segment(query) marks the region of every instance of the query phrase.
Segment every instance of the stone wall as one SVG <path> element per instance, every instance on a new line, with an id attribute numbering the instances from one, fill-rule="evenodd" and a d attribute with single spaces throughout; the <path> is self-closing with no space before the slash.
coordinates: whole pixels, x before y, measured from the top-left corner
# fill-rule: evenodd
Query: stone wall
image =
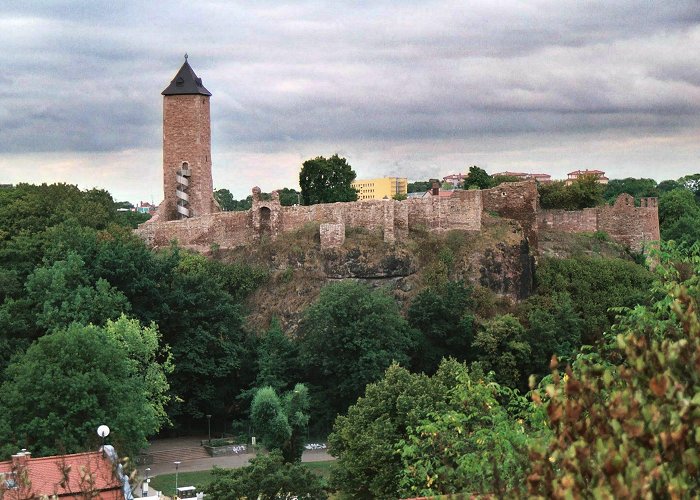
<path id="1" fill-rule="evenodd" d="M 535 180 L 528 181 L 503 183 L 496 187 L 481 191 L 483 208 L 484 212 L 492 212 L 506 218 L 518 221 L 521 225 L 531 248 L 537 248 L 538 220 L 539 197 Z"/>
<path id="2" fill-rule="evenodd" d="M 578 211 L 552 210 L 542 210 L 539 214 L 539 228 L 564 232 L 593 232 L 597 231 L 598 225 L 598 211 L 594 208 L 589 208 Z"/>
<path id="3" fill-rule="evenodd" d="M 635 207 L 635 199 L 627 194 L 621 194 L 612 206 L 598 207 L 598 231 L 604 231 L 614 240 L 638 252 L 642 251 L 646 243 L 660 240 L 660 235 L 657 202 L 657 198 L 642 198 L 640 207 Z"/>
<path id="4" fill-rule="evenodd" d="M 607 233 L 613 240 L 626 246 L 635 251 L 639 252 L 643 250 L 646 243 L 660 240 L 657 198 L 641 198 L 639 207 L 635 206 L 635 200 L 632 196 L 623 193 L 618 197 L 613 205 L 584 209 L 580 211 L 548 210 L 541 210 L 538 215 L 540 228 L 572 233 L 601 231 Z"/>
<path id="5" fill-rule="evenodd" d="M 345 225 L 342 223 L 325 223 L 320 225 L 319 232 L 320 230 L 320 243 L 322 249 L 335 248 L 342 246 L 345 241 Z"/>
<path id="6" fill-rule="evenodd" d="M 390 242 L 407 237 L 410 226 L 422 226 L 428 230 L 439 231 L 455 229 L 477 231 L 481 230 L 481 194 L 477 191 L 461 191 L 448 198 L 433 196 L 426 198 L 400 201 L 394 200 L 375 200 L 302 206 L 281 207 L 277 193 L 272 193 L 272 200 L 261 200 L 260 191 L 256 186 L 253 190 L 253 204 L 251 210 L 244 212 L 221 212 L 184 220 L 164 222 L 160 217 L 141 225 L 136 231 L 152 246 L 159 247 L 167 246 L 175 239 L 182 246 L 205 252 L 214 244 L 222 248 L 230 248 L 251 243 L 267 236 L 274 239 L 282 232 L 290 232 L 301 228 L 308 223 L 342 225 L 346 227 L 360 227 L 373 231 L 382 231 L 385 241 Z M 331 237 L 338 241 L 338 236 L 331 236 L 332 229 L 326 229 L 329 245 Z"/>
<path id="7" fill-rule="evenodd" d="M 514 183 L 505 183 L 495 188 L 484 190 L 455 191 L 451 197 L 432 196 L 401 201 L 391 200 L 369 200 L 354 202 L 285 207 L 281 207 L 277 193 L 273 193 L 271 200 L 261 200 L 259 188 L 253 188 L 253 208 L 246 212 L 221 212 L 184 220 L 164 222 L 157 218 L 140 226 L 136 231 L 153 247 L 165 247 L 175 240 L 182 246 L 207 253 L 213 244 L 225 249 L 253 243 L 263 237 L 275 238 L 282 232 L 294 231 L 311 222 L 323 225 L 321 238 L 324 246 L 330 248 L 342 245 L 345 227 L 360 227 L 373 231 L 382 231 L 386 242 L 404 239 L 411 227 L 435 231 L 457 230 L 480 231 L 482 212 L 487 211 L 518 222 L 522 228 L 530 249 L 537 251 L 538 228 L 567 232 L 586 232 L 605 231 L 613 240 L 640 252 L 647 242 L 660 240 L 657 202 L 656 198 L 642 198 L 640 207 L 636 207 L 633 198 L 625 194 L 619 196 L 614 205 L 574 211 L 552 210 L 538 210 L 538 197 L 535 181 Z"/>

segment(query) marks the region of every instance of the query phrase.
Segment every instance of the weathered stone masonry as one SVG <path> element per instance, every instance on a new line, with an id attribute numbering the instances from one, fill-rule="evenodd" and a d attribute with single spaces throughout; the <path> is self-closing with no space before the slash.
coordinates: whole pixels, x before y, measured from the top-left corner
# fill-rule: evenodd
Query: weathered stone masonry
<path id="1" fill-rule="evenodd" d="M 457 229 L 472 231 L 481 230 L 482 200 L 479 190 L 458 192 L 449 198 L 432 197 L 425 199 L 399 201 L 391 200 L 368 200 L 360 202 L 353 202 L 284 207 L 280 205 L 277 193 L 273 193 L 272 200 L 265 201 L 260 198 L 260 189 L 256 187 L 253 191 L 253 207 L 245 212 L 221 212 L 178 221 L 150 221 L 140 226 L 137 232 L 153 247 L 164 247 L 175 239 L 182 246 L 205 252 L 213 245 L 225 249 L 254 243 L 262 237 L 276 238 L 281 232 L 295 231 L 308 223 L 320 223 L 324 228 L 323 246 L 340 246 L 344 240 L 344 230 L 345 226 L 360 227 L 373 231 L 381 231 L 385 240 L 391 242 L 405 238 L 410 227 L 420 227 L 434 231 Z M 339 237 L 342 229 L 343 237 Z"/>
<path id="2" fill-rule="evenodd" d="M 518 221 L 525 236 L 520 258 L 529 260 L 531 251 L 537 252 L 538 233 L 540 228 L 571 232 L 605 231 L 615 240 L 639 252 L 647 242 L 659 240 L 658 208 L 656 198 L 643 198 L 638 208 L 630 195 L 620 195 L 613 206 L 605 206 L 574 212 L 555 210 L 539 210 L 538 192 L 534 181 L 506 183 L 488 190 L 455 191 L 450 197 L 440 197 L 438 183 L 432 196 L 404 201 L 382 200 L 286 207 L 281 206 L 276 191 L 270 200 L 262 200 L 259 187 L 253 188 L 253 208 L 246 212 L 219 212 L 213 197 L 211 167 L 210 94 L 186 61 L 163 93 L 163 166 L 165 198 L 153 219 L 137 228 L 137 233 L 153 247 L 168 246 L 174 239 L 181 246 L 205 252 L 215 245 L 223 249 L 252 244 L 263 238 L 275 239 L 281 233 L 297 230 L 308 223 L 319 223 L 322 248 L 343 246 L 346 226 L 358 227 L 381 232 L 386 243 L 405 239 L 410 228 L 420 228 L 432 231 L 460 230 L 480 232 L 483 212 Z"/>
<path id="3" fill-rule="evenodd" d="M 319 223 L 323 248 L 343 245 L 345 226 L 362 227 L 369 230 L 381 231 L 386 242 L 404 239 L 410 228 L 420 228 L 432 231 L 460 230 L 480 231 L 483 211 L 520 222 L 530 250 L 537 251 L 538 232 L 543 229 L 567 232 L 587 232 L 604 231 L 614 240 L 636 251 L 641 251 L 646 243 L 659 240 L 658 208 L 655 198 L 642 198 L 640 207 L 636 207 L 631 196 L 624 194 L 619 197 L 613 206 L 605 206 L 572 212 L 560 210 L 539 210 L 536 185 L 534 181 L 509 183 L 487 190 L 456 191 L 449 199 L 436 196 L 402 201 L 388 200 L 373 200 L 305 206 L 282 207 L 275 192 L 269 201 L 260 200 L 260 188 L 253 188 L 253 208 L 245 212 L 220 212 L 178 221 L 150 221 L 140 226 L 137 232 L 153 247 L 168 246 L 174 239 L 183 247 L 206 252 L 214 245 L 223 249 L 256 243 L 261 237 L 276 238 L 280 233 L 297 230 L 308 223 Z"/>
<path id="4" fill-rule="evenodd" d="M 622 244 L 637 252 L 643 251 L 645 245 L 660 239 L 657 198 L 641 198 L 639 207 L 635 206 L 635 199 L 631 195 L 622 193 L 616 200 L 613 206 L 606 205 L 599 207 L 584 209 L 580 211 L 548 210 L 542 210 L 538 212 L 538 224 L 540 228 L 572 233 L 601 231 L 607 233 L 613 240 Z"/>

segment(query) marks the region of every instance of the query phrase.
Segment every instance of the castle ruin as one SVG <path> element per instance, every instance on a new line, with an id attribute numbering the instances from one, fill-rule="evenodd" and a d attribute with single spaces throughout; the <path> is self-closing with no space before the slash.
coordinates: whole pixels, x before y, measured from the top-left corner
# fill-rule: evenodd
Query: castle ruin
<path id="1" fill-rule="evenodd" d="M 163 93 L 163 167 L 165 198 L 154 217 L 135 231 L 153 247 L 167 247 L 174 239 L 181 246 L 206 253 L 214 244 L 223 250 L 254 243 L 265 237 L 274 239 L 281 233 L 299 229 L 308 223 L 319 223 L 322 247 L 328 248 L 343 245 L 346 227 L 360 227 L 381 232 L 385 241 L 392 242 L 404 239 L 411 228 L 423 228 L 430 231 L 460 230 L 478 232 L 482 226 L 482 214 L 487 213 L 517 221 L 522 228 L 530 249 L 536 253 L 539 229 L 567 232 L 606 232 L 611 238 L 635 251 L 642 251 L 646 243 L 660 240 L 657 199 L 643 198 L 640 206 L 635 206 L 634 198 L 626 194 L 620 195 L 614 205 L 591 208 L 578 211 L 540 210 L 535 180 L 505 183 L 491 189 L 455 191 L 451 197 L 429 196 L 401 201 L 391 200 L 371 200 L 303 206 L 281 206 L 278 194 L 274 191 L 270 200 L 262 200 L 259 187 L 253 188 L 253 208 L 244 212 L 220 212 L 214 199 L 211 169 L 211 153 L 209 99 L 211 95 L 186 61 Z"/>

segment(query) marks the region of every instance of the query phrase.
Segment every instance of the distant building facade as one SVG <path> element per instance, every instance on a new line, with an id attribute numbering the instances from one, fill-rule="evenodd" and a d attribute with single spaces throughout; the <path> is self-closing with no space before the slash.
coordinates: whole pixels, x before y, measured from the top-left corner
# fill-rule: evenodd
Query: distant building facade
<path id="1" fill-rule="evenodd" d="M 446 176 L 442 178 L 442 183 L 450 183 L 456 187 L 461 187 L 468 174 L 459 173 L 457 174 L 451 174 Z"/>
<path id="2" fill-rule="evenodd" d="M 595 177 L 599 184 L 607 184 L 609 180 L 605 175 L 605 172 L 600 170 L 587 170 L 576 170 L 567 174 L 566 185 L 570 185 L 576 180 L 580 177 L 585 176 L 590 176 Z"/>
<path id="3" fill-rule="evenodd" d="M 358 200 L 381 199 L 389 199 L 398 194 L 407 195 L 407 178 L 391 177 L 384 177 L 384 178 L 357 180 L 352 182 L 351 186 L 358 191 Z"/>
<path id="4" fill-rule="evenodd" d="M 537 182 L 544 183 L 552 182 L 551 174 L 540 173 L 518 172 L 505 171 L 503 172 L 499 172 L 492 174 L 492 177 L 502 176 L 505 177 L 514 177 L 520 180 L 536 180 Z"/>

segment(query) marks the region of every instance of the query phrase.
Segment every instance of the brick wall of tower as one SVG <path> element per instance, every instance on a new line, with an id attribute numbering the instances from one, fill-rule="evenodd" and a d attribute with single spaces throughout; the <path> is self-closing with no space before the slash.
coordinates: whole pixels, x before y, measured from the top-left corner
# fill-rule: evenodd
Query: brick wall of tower
<path id="1" fill-rule="evenodd" d="M 163 100 L 163 154 L 164 200 L 159 210 L 160 220 L 173 220 L 177 218 L 176 205 L 176 174 L 184 162 L 188 162 L 191 173 L 189 189 L 189 201 L 190 217 L 196 217 L 212 213 L 217 210 L 213 198 L 213 185 L 211 169 L 211 142 L 209 97 L 201 95 L 166 95 Z"/>

